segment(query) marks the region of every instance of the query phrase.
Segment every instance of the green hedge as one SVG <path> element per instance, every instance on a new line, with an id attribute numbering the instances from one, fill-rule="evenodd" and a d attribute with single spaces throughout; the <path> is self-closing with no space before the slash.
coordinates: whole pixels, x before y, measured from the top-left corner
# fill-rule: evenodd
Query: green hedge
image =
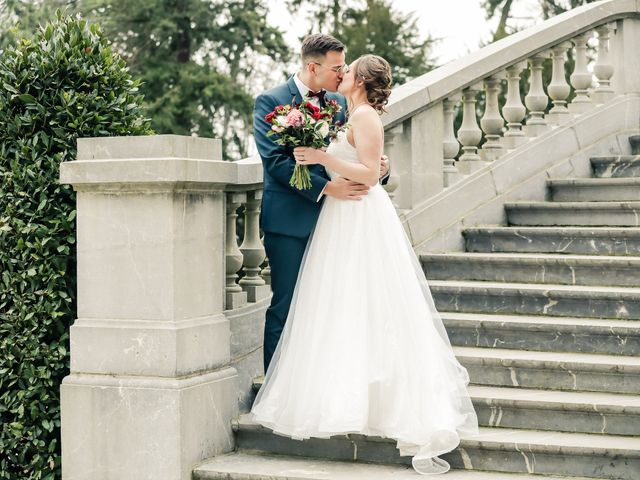
<path id="1" fill-rule="evenodd" d="M 138 82 L 132 79 L 122 58 L 113 52 L 98 26 L 57 12 L 54 20 L 40 29 L 33 41 L 22 39 L 3 53 L 0 59 L 0 445 L 0 479 L 60 479 L 60 417 L 59 392 L 61 380 L 69 373 L 69 328 L 75 317 L 75 199 L 72 188 L 58 183 L 60 162 L 75 159 L 77 137 L 151 134 L 149 119 L 144 118 Z"/>

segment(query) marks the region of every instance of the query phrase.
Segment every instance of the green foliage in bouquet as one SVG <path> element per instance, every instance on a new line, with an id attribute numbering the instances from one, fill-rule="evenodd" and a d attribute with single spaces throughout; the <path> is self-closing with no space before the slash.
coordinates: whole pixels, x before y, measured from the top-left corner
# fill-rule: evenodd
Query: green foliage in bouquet
<path id="1" fill-rule="evenodd" d="M 335 137 L 338 131 L 344 129 L 343 125 L 338 122 L 333 122 L 334 115 L 342 109 L 336 100 L 329 100 L 323 108 L 318 107 L 309 102 L 304 102 L 298 105 L 294 103 L 290 105 L 279 105 L 271 112 L 265 116 L 264 120 L 271 125 L 271 129 L 266 135 L 270 137 L 274 136 L 274 143 L 294 148 L 298 146 L 309 147 L 319 149 L 325 147 L 327 138 Z M 300 190 L 312 188 L 311 180 L 307 165 L 296 164 L 290 181 L 290 185 Z"/>
<path id="2" fill-rule="evenodd" d="M 40 29 L 32 40 L 22 39 L 5 50 L 0 58 L 0 452 L 0 480 L 60 479 L 60 382 L 69 372 L 69 328 L 75 317 L 75 200 L 72 187 L 58 183 L 60 162 L 75 160 L 77 137 L 152 134 L 141 108 L 142 98 L 138 93 L 139 83 L 131 78 L 124 61 L 114 53 L 97 25 L 91 25 L 79 18 L 69 18 L 57 11 L 55 20 Z"/>

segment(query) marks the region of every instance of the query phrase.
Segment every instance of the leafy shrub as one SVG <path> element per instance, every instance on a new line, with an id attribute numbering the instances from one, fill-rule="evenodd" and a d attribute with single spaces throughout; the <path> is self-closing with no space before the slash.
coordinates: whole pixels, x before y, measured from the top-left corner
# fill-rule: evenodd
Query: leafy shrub
<path id="1" fill-rule="evenodd" d="M 142 97 L 138 92 L 139 82 L 132 79 L 122 58 L 113 52 L 98 25 L 88 23 L 78 17 L 68 17 L 58 11 L 50 23 L 40 28 L 33 41 L 23 39 L 3 52 L 0 62 L 0 450 L 0 479 L 60 479 L 60 382 L 69 372 L 69 328 L 75 316 L 75 199 L 72 188 L 58 183 L 60 162 L 75 160 L 77 137 L 150 134 L 150 124 L 142 112 Z"/>

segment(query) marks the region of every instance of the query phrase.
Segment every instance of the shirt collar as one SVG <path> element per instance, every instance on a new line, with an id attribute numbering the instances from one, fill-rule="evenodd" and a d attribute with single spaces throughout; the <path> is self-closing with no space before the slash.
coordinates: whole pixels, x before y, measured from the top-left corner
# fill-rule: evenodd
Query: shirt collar
<path id="1" fill-rule="evenodd" d="M 308 86 L 304 84 L 300 78 L 298 73 L 297 72 L 294 76 L 294 81 L 303 99 L 307 96 L 308 92 L 312 90 L 308 87 Z"/>

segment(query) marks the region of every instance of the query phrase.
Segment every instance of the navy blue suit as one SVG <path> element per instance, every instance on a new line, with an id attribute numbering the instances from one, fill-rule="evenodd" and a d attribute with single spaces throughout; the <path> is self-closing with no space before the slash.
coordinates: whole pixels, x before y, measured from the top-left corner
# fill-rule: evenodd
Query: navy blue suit
<path id="1" fill-rule="evenodd" d="M 260 225 L 264 233 L 264 245 L 271 269 L 271 287 L 273 294 L 270 305 L 266 313 L 264 336 L 264 368 L 266 372 L 285 324 L 302 259 L 308 239 L 317 221 L 324 196 L 318 201 L 320 194 L 330 178 L 322 165 L 309 165 L 312 187 L 307 190 L 300 190 L 289 185 L 295 164 L 292 148 L 276 144 L 271 137 L 265 136 L 271 127 L 263 118 L 280 104 L 300 103 L 302 99 L 292 76 L 287 82 L 261 94 L 256 99 L 254 113 L 254 135 L 258 151 L 262 159 L 264 175 L 264 187 L 260 217 Z M 337 100 L 344 108 L 334 117 L 334 121 L 345 122 L 346 102 L 343 96 L 335 93 L 327 93 L 326 98 Z"/>

